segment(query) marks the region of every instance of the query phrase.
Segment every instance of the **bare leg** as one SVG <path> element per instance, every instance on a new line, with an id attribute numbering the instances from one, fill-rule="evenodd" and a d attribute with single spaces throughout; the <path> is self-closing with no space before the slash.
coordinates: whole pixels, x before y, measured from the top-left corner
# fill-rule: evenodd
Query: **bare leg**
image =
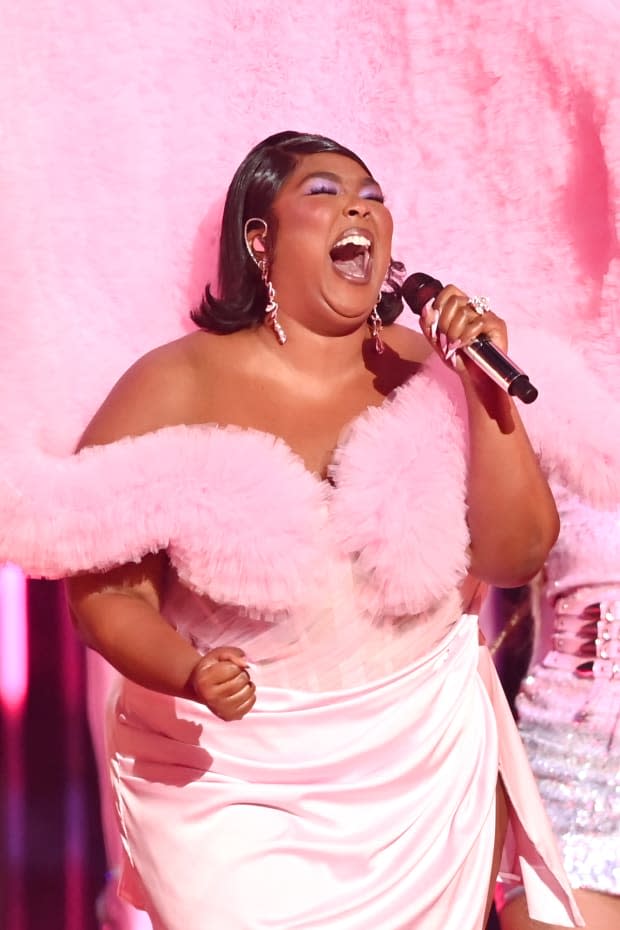
<path id="1" fill-rule="evenodd" d="M 574 891 L 577 903 L 586 922 L 586 930 L 613 930 L 620 927 L 620 897 L 609 895 L 587 890 L 581 889 Z M 533 920 L 528 916 L 524 894 L 511 900 L 503 909 L 500 916 L 501 930 L 563 930 L 559 927 Z"/>
<path id="2" fill-rule="evenodd" d="M 494 849 L 490 881 L 485 912 L 485 925 L 488 920 L 491 909 L 496 883 L 497 874 L 499 870 L 506 833 L 508 820 L 508 800 L 501 779 L 498 779 L 496 795 L 496 825 Z"/>

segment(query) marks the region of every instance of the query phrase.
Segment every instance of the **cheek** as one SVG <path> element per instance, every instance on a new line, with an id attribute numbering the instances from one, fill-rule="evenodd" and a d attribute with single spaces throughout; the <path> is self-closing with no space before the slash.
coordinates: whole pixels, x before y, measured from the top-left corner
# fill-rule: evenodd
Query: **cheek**
<path id="1" fill-rule="evenodd" d="M 317 204 L 316 206 L 297 207 L 287 210 L 285 219 L 279 220 L 277 239 L 274 258 L 293 258 L 297 261 L 307 262 L 311 259 L 315 261 L 317 256 L 324 257 L 328 245 L 329 231 L 333 223 L 333 214 L 327 206 Z"/>
<path id="2" fill-rule="evenodd" d="M 379 239 L 381 244 L 380 253 L 381 260 L 380 264 L 384 267 L 384 273 L 386 273 L 391 259 L 393 224 L 392 215 L 386 210 L 384 215 L 378 223 L 379 235 Z"/>
<path id="3" fill-rule="evenodd" d="M 288 211 L 287 222 L 291 230 L 301 235 L 305 232 L 310 235 L 325 234 L 334 221 L 334 208 L 329 199 L 308 197 L 302 200 Z"/>
<path id="4" fill-rule="evenodd" d="M 388 248 L 391 252 L 393 229 L 393 219 L 391 213 L 385 208 L 381 223 L 382 237 L 386 242 Z"/>

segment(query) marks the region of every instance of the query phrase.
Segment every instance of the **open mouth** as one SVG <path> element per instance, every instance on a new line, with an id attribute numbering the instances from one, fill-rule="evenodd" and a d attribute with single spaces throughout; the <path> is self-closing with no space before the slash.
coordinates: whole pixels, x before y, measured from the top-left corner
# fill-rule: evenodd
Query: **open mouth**
<path id="1" fill-rule="evenodd" d="M 348 232 L 337 241 L 330 251 L 330 257 L 336 271 L 346 279 L 366 284 L 370 277 L 372 241 L 366 234 L 359 232 Z"/>

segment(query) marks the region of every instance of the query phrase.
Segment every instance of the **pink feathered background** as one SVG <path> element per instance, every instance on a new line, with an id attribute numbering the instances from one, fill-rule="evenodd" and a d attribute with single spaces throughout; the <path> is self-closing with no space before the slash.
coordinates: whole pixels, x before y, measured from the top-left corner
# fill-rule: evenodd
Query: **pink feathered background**
<path id="1" fill-rule="evenodd" d="M 620 12 L 614 0 L 483 0 L 413 0 L 298 2 L 111 0 L 3 4 L 0 33 L 1 206 L 0 423 L 3 447 L 33 442 L 56 454 L 67 452 L 117 376 L 141 353 L 190 329 L 187 314 L 214 268 L 216 224 L 229 178 L 249 147 L 271 132 L 289 128 L 323 132 L 360 152 L 384 186 L 395 217 L 395 254 L 410 270 L 425 270 L 475 293 L 485 293 L 508 319 L 531 316 L 547 328 L 607 335 L 606 345 L 613 349 L 620 284 L 618 229 L 620 213 Z"/>

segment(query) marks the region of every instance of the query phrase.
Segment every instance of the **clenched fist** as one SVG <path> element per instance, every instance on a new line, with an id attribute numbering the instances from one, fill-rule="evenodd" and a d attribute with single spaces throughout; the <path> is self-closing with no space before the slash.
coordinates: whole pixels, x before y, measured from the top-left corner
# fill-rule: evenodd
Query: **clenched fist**
<path id="1" fill-rule="evenodd" d="M 239 720 L 252 708 L 256 700 L 255 687 L 250 678 L 244 653 L 236 647 L 218 647 L 208 652 L 196 665 L 191 676 L 190 683 L 197 697 L 217 716 L 226 721 Z"/>

